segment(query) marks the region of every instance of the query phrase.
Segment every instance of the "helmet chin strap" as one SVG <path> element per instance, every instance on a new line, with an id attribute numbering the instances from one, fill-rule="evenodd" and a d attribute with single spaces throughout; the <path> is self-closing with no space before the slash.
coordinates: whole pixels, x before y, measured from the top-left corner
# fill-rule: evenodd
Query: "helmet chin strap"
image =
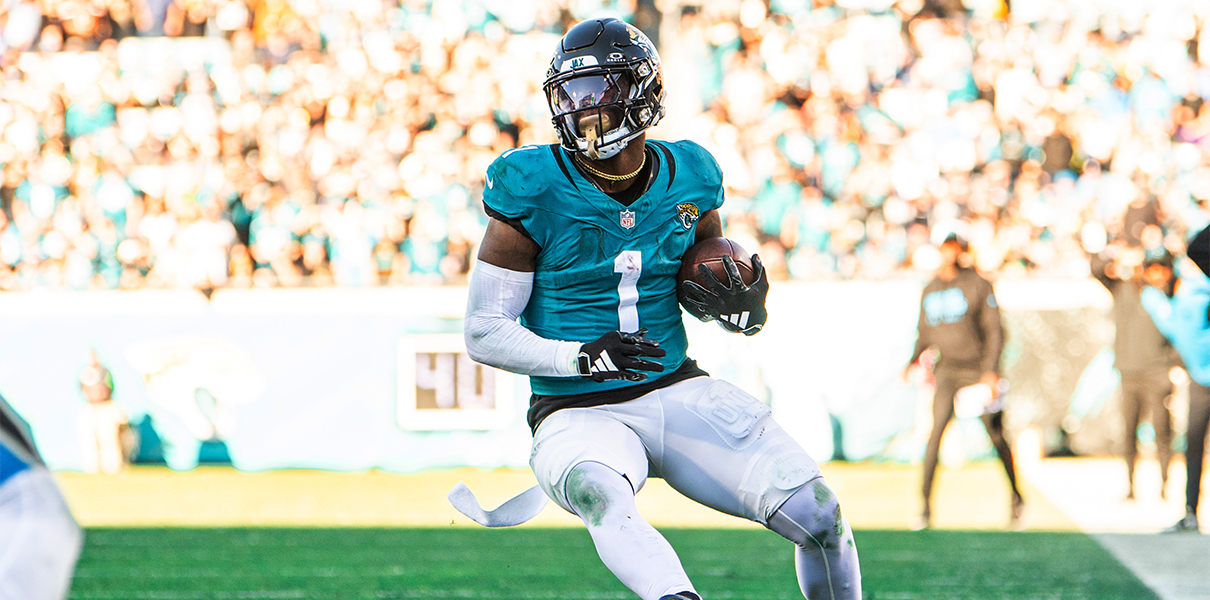
<path id="1" fill-rule="evenodd" d="M 596 114 L 587 114 L 580 118 L 579 127 L 583 132 L 587 143 L 586 156 L 594 161 L 602 159 L 600 149 L 603 133 L 610 130 L 613 125 L 612 120 L 608 114 L 597 111 Z"/>
<path id="2" fill-rule="evenodd" d="M 586 126 L 584 131 L 587 142 L 587 146 L 586 153 L 590 159 L 595 161 L 600 159 L 598 133 L 599 121 Z"/>

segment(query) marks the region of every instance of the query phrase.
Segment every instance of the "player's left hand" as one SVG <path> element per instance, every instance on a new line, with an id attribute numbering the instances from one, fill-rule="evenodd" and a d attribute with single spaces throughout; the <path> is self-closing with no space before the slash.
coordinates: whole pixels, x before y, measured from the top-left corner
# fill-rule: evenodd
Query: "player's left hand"
<path id="1" fill-rule="evenodd" d="M 721 283 L 706 265 L 699 265 L 699 272 L 706 283 L 705 287 L 692 281 L 682 282 L 683 301 L 691 313 L 700 318 L 714 319 L 726 330 L 751 336 L 762 329 L 767 319 L 765 303 L 769 285 L 765 271 L 758 255 L 754 254 L 750 257 L 757 277 L 752 284 L 745 284 L 731 256 L 722 256 L 722 264 L 728 276 L 728 284 Z"/>

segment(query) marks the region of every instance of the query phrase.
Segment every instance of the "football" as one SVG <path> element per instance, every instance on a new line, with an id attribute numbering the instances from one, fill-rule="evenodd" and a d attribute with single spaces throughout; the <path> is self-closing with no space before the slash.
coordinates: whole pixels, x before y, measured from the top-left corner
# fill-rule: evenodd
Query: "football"
<path id="1" fill-rule="evenodd" d="M 698 265 L 706 265 L 720 282 L 727 284 L 729 280 L 722 261 L 723 256 L 730 256 L 735 263 L 744 283 L 749 285 L 755 282 L 756 274 L 748 252 L 735 242 L 726 238 L 718 237 L 703 240 L 690 247 L 683 255 L 677 277 L 678 289 L 683 281 L 693 281 L 703 286 L 707 286 L 699 272 Z"/>

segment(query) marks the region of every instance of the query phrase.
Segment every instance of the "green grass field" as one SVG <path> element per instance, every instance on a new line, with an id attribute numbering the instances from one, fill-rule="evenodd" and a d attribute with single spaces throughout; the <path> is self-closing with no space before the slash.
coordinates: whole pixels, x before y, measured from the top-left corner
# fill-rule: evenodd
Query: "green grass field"
<path id="1" fill-rule="evenodd" d="M 587 532 L 581 529 L 530 527 L 507 530 L 432 527 L 424 528 L 90 528 L 70 598 L 129 600 L 133 599 L 388 598 L 594 599 L 635 598 L 600 564 Z M 1061 532 L 897 531 L 857 531 L 866 599 L 942 599 L 1151 600 L 1157 597 L 1086 534 Z M 768 531 L 749 529 L 662 529 L 678 551 L 690 575 L 707 600 L 801 598 L 796 585 L 789 543 Z"/>
<path id="2" fill-rule="evenodd" d="M 304 598 L 635 599 L 602 565 L 579 519 L 552 505 L 525 527 L 485 530 L 456 512 L 444 496 L 457 481 L 465 481 L 490 508 L 534 483 L 528 470 L 447 469 L 407 475 L 377 472 L 343 473 L 292 470 L 249 473 L 214 466 L 184 473 L 139 466 L 112 477 L 62 473 L 56 475 L 73 512 L 88 534 L 71 595 L 73 599 L 162 600 Z M 866 598 L 940 600 L 1158 600 L 1156 595 L 1025 479 L 1029 532 L 1005 532 L 1008 490 L 997 462 L 981 462 L 943 471 L 935 495 L 936 530 L 918 533 L 905 530 L 917 508 L 918 466 L 830 463 L 823 468 L 857 534 Z M 757 525 L 722 515 L 688 501 L 659 480 L 650 480 L 636 499 L 641 512 L 668 537 L 705 599 L 799 600 L 790 543 Z M 1164 506 L 1142 501 L 1135 506 L 1120 506 L 1102 486 L 1116 481 L 1101 463 L 1086 460 L 1077 464 L 1059 463 L 1031 471 L 1064 484 L 1060 493 L 1077 499 L 1084 513 L 1110 508 L 1114 518 L 1159 511 Z M 1184 552 L 1193 557 L 1203 546 L 1192 546 Z"/>

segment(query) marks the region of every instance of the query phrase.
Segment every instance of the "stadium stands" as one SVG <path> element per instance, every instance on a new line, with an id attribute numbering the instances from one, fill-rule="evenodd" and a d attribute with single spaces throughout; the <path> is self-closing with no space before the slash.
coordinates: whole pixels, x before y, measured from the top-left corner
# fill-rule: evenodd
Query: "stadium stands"
<path id="1" fill-rule="evenodd" d="M 26 0 L 0 6 L 0 165 L 0 289 L 431 284 L 463 282 L 486 219 L 477 203 L 487 162 L 510 146 L 554 141 L 540 84 L 553 43 L 567 24 L 622 3 L 543 0 L 528 2 L 348 2 L 209 0 L 136 1 Z M 774 276 L 794 278 L 885 278 L 933 268 L 936 242 L 955 229 L 967 235 L 980 268 L 1003 276 L 1087 277 L 1089 257 L 1116 236 L 1130 236 L 1150 251 L 1179 250 L 1187 229 L 1204 226 L 1210 191 L 1210 32 L 1203 24 L 1210 10 L 1196 3 L 1163 3 L 1151 9 L 1125 2 L 1015 2 L 1010 15 L 995 1 L 939 2 L 742 0 L 738 2 L 665 3 L 660 40 L 672 92 L 669 117 L 656 136 L 694 139 L 713 151 L 725 171 L 727 235 L 760 253 Z"/>

